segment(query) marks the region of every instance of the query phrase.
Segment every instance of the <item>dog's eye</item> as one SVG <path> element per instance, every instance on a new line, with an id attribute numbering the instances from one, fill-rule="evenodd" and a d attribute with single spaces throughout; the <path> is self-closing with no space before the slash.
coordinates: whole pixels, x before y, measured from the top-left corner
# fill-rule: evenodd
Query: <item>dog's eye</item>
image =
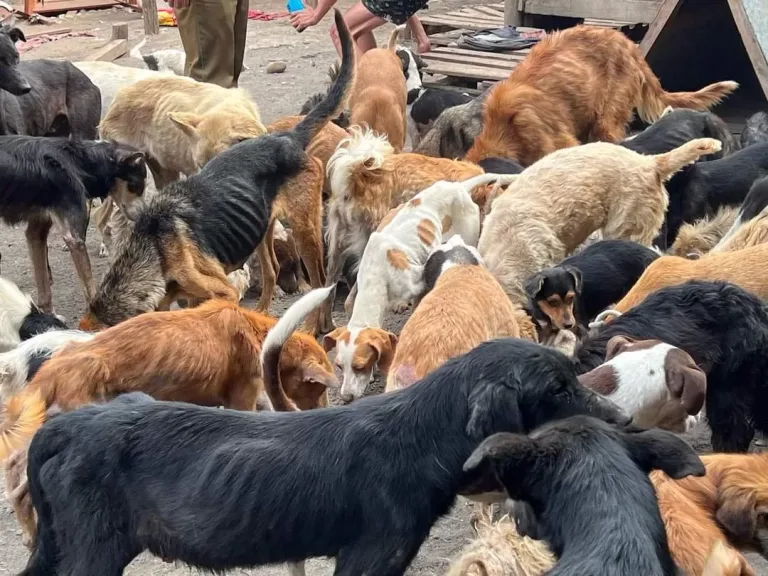
<path id="1" fill-rule="evenodd" d="M 550 306 L 557 307 L 560 303 L 559 299 L 557 298 L 551 298 L 547 300 L 547 302 Z"/>

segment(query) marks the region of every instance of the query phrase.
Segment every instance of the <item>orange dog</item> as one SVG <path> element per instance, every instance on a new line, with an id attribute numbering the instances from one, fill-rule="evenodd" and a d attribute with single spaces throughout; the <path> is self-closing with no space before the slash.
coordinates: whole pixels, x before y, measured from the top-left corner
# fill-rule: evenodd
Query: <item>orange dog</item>
<path id="1" fill-rule="evenodd" d="M 690 477 L 680 480 L 672 480 L 660 471 L 651 472 L 650 478 L 657 492 L 661 514 L 666 528 L 670 549 L 676 563 L 689 575 L 700 575 L 704 569 L 708 555 L 718 541 L 723 542 L 739 560 L 736 570 L 722 573 L 726 576 L 752 576 L 756 574 L 743 556 L 726 543 L 728 539 L 739 545 L 749 545 L 754 543 L 758 526 L 758 515 L 768 511 L 768 453 L 755 454 L 717 454 L 701 456 L 708 473 L 703 477 Z"/>
<path id="2" fill-rule="evenodd" d="M 508 79 L 496 85 L 488 96 L 483 110 L 483 129 L 465 158 L 474 163 L 491 156 L 508 157 L 527 167 L 555 150 L 591 141 L 619 142 L 625 135 L 626 128 L 636 108 L 641 119 L 649 123 L 658 119 L 667 106 L 706 110 L 739 87 L 736 82 L 720 82 L 712 84 L 696 92 L 669 93 L 664 91 L 635 44 L 621 32 L 609 29 L 576 26 L 547 36 L 533 48 L 527 58 L 513 71 Z"/>

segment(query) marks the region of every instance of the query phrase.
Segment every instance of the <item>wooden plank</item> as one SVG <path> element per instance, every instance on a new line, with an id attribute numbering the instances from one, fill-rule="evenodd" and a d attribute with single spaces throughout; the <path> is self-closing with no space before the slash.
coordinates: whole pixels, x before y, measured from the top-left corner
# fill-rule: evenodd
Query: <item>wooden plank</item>
<path id="1" fill-rule="evenodd" d="M 123 39 L 128 40 L 128 23 L 117 23 L 112 25 L 111 32 L 111 40 L 118 40 Z"/>
<path id="2" fill-rule="evenodd" d="M 650 25 L 640 45 L 640 51 L 646 59 L 650 49 L 653 45 L 667 23 L 678 11 L 681 5 L 683 0 L 664 0 L 655 18 Z"/>
<path id="3" fill-rule="evenodd" d="M 504 18 L 504 13 L 501 11 L 495 9 L 488 6 L 484 6 L 475 6 L 474 9 L 487 15 L 499 18 Z"/>
<path id="4" fill-rule="evenodd" d="M 86 60 L 89 61 L 112 61 L 122 56 L 128 52 L 128 41 L 124 39 L 111 41 L 91 54 Z"/>
<path id="5" fill-rule="evenodd" d="M 40 2 L 35 3 L 34 13 L 45 15 L 66 12 L 76 10 L 88 10 L 106 8 L 120 4 L 113 0 L 61 0 L 49 1 L 44 3 Z"/>
<path id="6" fill-rule="evenodd" d="M 740 0 L 728 0 L 728 4 L 731 10 L 732 14 L 743 43 L 766 98 L 768 98 L 768 62 L 757 38 L 756 39 L 755 31 L 748 17 Z M 768 42 L 767 37 L 764 42 Z"/>
<path id="7" fill-rule="evenodd" d="M 447 54 L 442 54 L 435 52 L 430 52 L 428 58 L 426 54 L 421 57 L 427 65 L 427 71 L 430 71 L 431 62 L 449 62 L 459 64 L 467 64 L 507 70 L 513 69 L 520 61 L 500 60 L 489 59 L 477 57 L 459 56 Z"/>
<path id="8" fill-rule="evenodd" d="M 444 15 L 440 16 L 421 16 L 420 20 L 424 25 L 433 26 L 443 26 L 457 28 L 462 28 L 474 31 L 483 30 L 494 26 L 493 23 L 474 23 L 464 19 L 451 17 Z"/>
<path id="9" fill-rule="evenodd" d="M 523 12 L 518 9 L 516 0 L 505 0 L 504 5 L 504 15 L 503 22 L 505 26 L 520 26 L 523 22 Z"/>
<path id="10" fill-rule="evenodd" d="M 36 37 L 44 35 L 52 36 L 57 35 L 66 34 L 72 32 L 72 28 L 67 27 L 53 30 L 45 30 L 36 32 L 26 33 L 24 34 L 28 41 Z"/>
<path id="11" fill-rule="evenodd" d="M 447 47 L 440 47 L 429 53 L 449 54 L 456 55 L 456 57 L 463 57 L 467 56 L 471 57 L 476 56 L 480 56 L 489 59 L 496 59 L 504 61 L 522 61 L 526 56 L 526 54 L 504 53 L 485 52 L 461 48 Z"/>
<path id="12" fill-rule="evenodd" d="M 160 31 L 158 13 L 156 0 L 142 0 L 142 16 L 145 36 L 150 35 L 157 35 Z"/>
<path id="13" fill-rule="evenodd" d="M 544 15 L 548 15 L 579 18 L 595 18 L 641 23 L 648 23 L 653 21 L 661 4 L 661 0 L 528 0 L 524 0 L 525 13 Z"/>
<path id="14" fill-rule="evenodd" d="M 474 88 L 467 88 L 459 86 L 455 86 L 445 83 L 451 79 L 447 77 L 444 81 L 432 82 L 426 81 L 422 83 L 425 88 L 431 88 L 454 92 L 476 96 L 480 94 L 481 90 Z"/>
<path id="15" fill-rule="evenodd" d="M 482 80 L 506 80 L 514 67 L 512 67 L 507 70 L 446 62 L 435 62 L 426 70 L 431 74 L 442 74 L 447 76 L 467 78 Z"/>

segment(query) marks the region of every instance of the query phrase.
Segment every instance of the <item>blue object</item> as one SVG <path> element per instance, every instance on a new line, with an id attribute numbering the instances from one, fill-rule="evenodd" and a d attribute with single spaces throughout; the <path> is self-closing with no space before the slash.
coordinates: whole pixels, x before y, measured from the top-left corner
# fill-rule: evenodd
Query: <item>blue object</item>
<path id="1" fill-rule="evenodd" d="M 302 1 L 303 0 L 288 0 L 286 4 L 288 12 L 291 13 L 297 12 L 306 9 Z"/>

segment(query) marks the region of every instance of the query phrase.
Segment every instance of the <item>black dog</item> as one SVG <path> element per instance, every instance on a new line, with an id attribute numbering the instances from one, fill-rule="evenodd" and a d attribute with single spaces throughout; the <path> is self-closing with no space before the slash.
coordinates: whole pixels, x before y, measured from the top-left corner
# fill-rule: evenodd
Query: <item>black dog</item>
<path id="1" fill-rule="evenodd" d="M 768 142 L 768 113 L 764 112 L 758 112 L 747 119 L 745 127 L 740 136 L 741 146 L 746 147 L 755 144 Z"/>
<path id="2" fill-rule="evenodd" d="M 339 75 L 339 64 L 333 64 L 328 71 L 329 84 L 325 93 L 316 93 L 309 97 L 304 103 L 300 111 L 300 115 L 305 116 L 328 96 L 332 84 Z M 333 123 L 342 128 L 346 129 L 350 126 L 349 110 L 343 110 L 335 117 L 331 119 Z"/>
<path id="3" fill-rule="evenodd" d="M 545 269 L 531 277 L 525 284 L 529 308 L 533 317 L 541 327 L 557 330 L 572 329 L 577 326 L 583 329 L 602 311 L 622 298 L 632 287 L 650 263 L 659 257 L 659 253 L 637 243 L 625 240 L 602 240 L 565 259 L 557 266 Z"/>
<path id="4" fill-rule="evenodd" d="M 501 174 L 520 174 L 525 169 L 520 164 L 510 159 L 495 157 L 489 157 L 481 160 L 478 163 L 486 173 Z"/>
<path id="5" fill-rule="evenodd" d="M 97 129 L 101 114 L 101 97 L 99 89 L 79 70 L 70 62 L 47 60 L 36 60 L 21 62 L 14 42 L 25 39 L 23 33 L 16 28 L 0 25 L 0 135 L 61 136 L 71 136 L 78 139 L 94 139 L 98 137 Z"/>
<path id="6" fill-rule="evenodd" d="M 665 528 L 648 474 L 658 468 L 674 479 L 705 475 L 705 467 L 692 448 L 673 434 L 659 430 L 619 430 L 593 418 L 575 416 L 540 427 L 528 436 L 504 433 L 496 434 L 485 440 L 467 461 L 464 468 L 468 473 L 483 474 L 503 487 L 510 498 L 523 501 L 533 514 L 525 513 L 524 533 L 533 533 L 547 542 L 559 561 L 546 573 L 550 576 L 581 576 L 641 574 L 645 576 L 676 576 L 678 571 L 670 552 Z"/>
<path id="7" fill-rule="evenodd" d="M 42 426 L 29 447 L 28 471 L 30 495 L 39 516 L 37 541 L 24 575 L 79 574 L 118 575 L 143 550 L 216 573 L 237 567 L 301 561 L 318 556 L 336 557 L 336 576 L 403 575 L 436 520 L 449 511 L 466 479 L 461 466 L 483 439 L 499 431 L 526 431 L 551 420 L 585 412 L 624 425 L 629 421 L 612 403 L 581 386 L 567 358 L 555 351 L 515 338 L 486 342 L 460 358 L 453 359 L 411 387 L 398 392 L 364 398 L 348 406 L 288 413 L 280 412 L 249 413 L 150 400 L 133 393 L 111 403 L 65 413 Z"/>
<path id="8" fill-rule="evenodd" d="M 26 136 L 1 136 L 0 141 L 0 218 L 9 225 L 27 221 L 26 234 L 38 292 L 38 305 L 46 312 L 52 312 L 51 280 L 47 249 L 47 238 L 53 223 L 52 215 L 63 225 L 65 242 L 69 249 L 87 300 L 91 299 L 95 291 L 90 264 L 85 244 L 90 201 L 95 198 L 105 199 L 110 194 L 124 210 L 131 212 L 131 203 L 143 194 L 146 175 L 146 167 L 143 155 L 130 147 L 102 141 L 75 141 L 62 138 L 46 138 Z"/>
<path id="9" fill-rule="evenodd" d="M 707 375 L 706 413 L 712 433 L 712 447 L 715 452 L 746 452 L 756 431 L 768 432 L 768 415 L 762 408 L 768 401 L 768 385 L 764 377 L 768 370 L 768 310 L 761 300 L 737 286 L 720 282 L 690 281 L 680 285 L 662 289 L 652 294 L 643 302 L 601 328 L 597 334 L 586 339 L 575 352 L 576 369 L 581 375 L 604 362 L 607 342 L 614 336 L 624 335 L 637 340 L 656 339 L 685 350 Z"/>
<path id="10" fill-rule="evenodd" d="M 746 223 L 760 215 L 768 206 L 768 175 L 754 182 L 744 201 L 732 226 L 713 250 L 716 249 L 728 240 Z"/>
<path id="11" fill-rule="evenodd" d="M 408 105 L 407 120 L 412 123 L 420 139 L 432 126 L 437 117 L 445 110 L 471 101 L 472 97 L 467 94 L 451 91 L 421 87 L 408 92 Z M 419 145 L 417 140 L 413 146 Z M 413 139 L 413 130 L 411 134 Z"/>

